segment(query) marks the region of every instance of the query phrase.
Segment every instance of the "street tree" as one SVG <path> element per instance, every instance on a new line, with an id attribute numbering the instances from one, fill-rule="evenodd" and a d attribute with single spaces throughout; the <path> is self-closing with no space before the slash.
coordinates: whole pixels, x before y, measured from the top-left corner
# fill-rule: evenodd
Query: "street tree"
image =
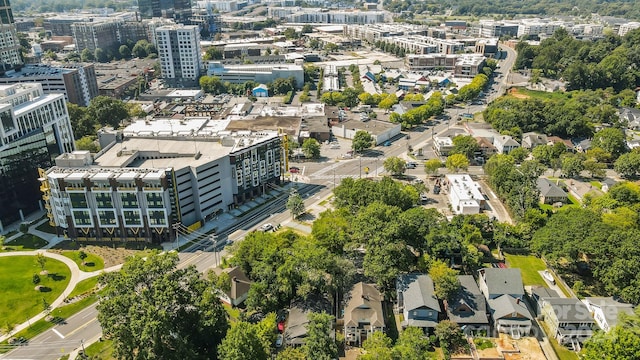
<path id="1" fill-rule="evenodd" d="M 127 59 L 131 57 L 131 52 L 130 48 L 126 45 L 121 45 L 119 48 L 119 52 L 122 58 L 123 58 Z"/>
<path id="2" fill-rule="evenodd" d="M 312 235 L 319 245 L 325 248 L 335 254 L 341 255 L 344 251 L 344 247 L 350 240 L 350 233 L 349 235 L 350 226 L 348 219 L 349 213 L 344 209 L 338 209 L 334 210 L 327 210 L 321 213 L 317 219 L 313 222 L 312 229 Z"/>
<path id="3" fill-rule="evenodd" d="M 286 207 L 291 213 L 293 218 L 295 219 L 306 212 L 304 202 L 302 198 L 294 188 L 292 190 L 287 201 Z"/>
<path id="4" fill-rule="evenodd" d="M 452 140 L 453 144 L 453 148 L 449 154 L 462 154 L 466 156 L 470 160 L 474 158 L 475 154 L 479 149 L 479 146 L 475 138 L 469 135 L 468 136 L 462 135 L 457 135 Z"/>
<path id="5" fill-rule="evenodd" d="M 334 360 L 337 356 L 337 347 L 335 341 L 331 338 L 333 320 L 331 315 L 324 313 L 312 313 L 314 312 L 308 314 L 307 333 L 305 343 L 302 348 L 308 359 L 321 360 Z"/>
<path id="6" fill-rule="evenodd" d="M 126 105 L 122 100 L 116 99 L 106 96 L 99 96 L 92 99 L 87 109 L 87 115 L 95 121 L 99 126 L 111 126 L 116 129 L 119 128 L 121 121 L 128 117 L 128 111 Z"/>
<path id="7" fill-rule="evenodd" d="M 509 155 L 514 159 L 516 163 L 520 163 L 526 159 L 529 154 L 529 152 L 526 148 L 520 147 L 518 147 L 509 152 Z"/>
<path id="8" fill-rule="evenodd" d="M 224 337 L 228 327 L 226 314 L 210 282 L 203 277 L 193 266 L 177 269 L 178 257 L 175 253 L 155 254 L 148 255 L 145 259 L 136 256 L 127 260 L 120 271 L 102 274 L 99 279 L 100 284 L 104 285 L 104 291 L 97 307 L 99 321 L 105 336 L 113 340 L 113 349 L 115 358 L 140 359 L 160 358 L 167 359 L 211 359 L 217 357 L 217 348 Z"/>
<path id="9" fill-rule="evenodd" d="M 426 174 L 433 176 L 437 175 L 438 171 L 442 166 L 443 168 L 443 163 L 437 158 L 427 160 L 424 164 L 424 169 Z"/>
<path id="10" fill-rule="evenodd" d="M 394 360 L 395 356 L 392 348 L 393 342 L 384 332 L 378 331 L 372 334 L 363 342 L 362 347 L 365 351 L 365 353 L 357 358 L 360 360 Z"/>
<path id="11" fill-rule="evenodd" d="M 358 130 L 355 134 L 352 143 L 352 148 L 355 152 L 359 153 L 371 147 L 373 142 L 373 138 L 371 134 L 364 130 Z"/>
<path id="12" fill-rule="evenodd" d="M 583 167 L 585 171 L 589 172 L 590 176 L 594 178 L 597 177 L 597 178 L 601 178 L 605 177 L 606 173 L 605 168 L 606 170 L 606 164 L 598 162 L 597 160 L 593 158 L 588 158 L 590 159 L 586 159 L 583 163 Z"/>
<path id="13" fill-rule="evenodd" d="M 450 299 L 452 295 L 458 291 L 460 287 L 460 283 L 457 277 L 457 271 L 450 268 L 447 264 L 440 260 L 434 260 L 429 267 L 429 274 L 434 282 L 435 292 L 436 296 L 441 299 Z"/>
<path id="14" fill-rule="evenodd" d="M 397 157 L 389 157 L 385 159 L 383 165 L 385 170 L 395 176 L 399 176 L 403 174 L 406 170 L 406 161 Z"/>
<path id="15" fill-rule="evenodd" d="M 466 170 L 469 166 L 469 161 L 465 155 L 461 154 L 454 154 L 447 157 L 445 165 L 447 169 L 456 173 L 461 170 Z"/>
<path id="16" fill-rule="evenodd" d="M 255 326 L 247 322 L 241 321 L 232 326 L 229 330 L 218 348 L 218 359 L 223 360 L 265 360 L 270 357 L 263 347 L 257 334 Z"/>
<path id="17" fill-rule="evenodd" d="M 622 155 L 615 161 L 614 166 L 614 170 L 618 173 L 624 177 L 628 178 L 636 176 L 640 171 L 640 153 L 634 151 Z"/>
<path id="18" fill-rule="evenodd" d="M 285 349 L 277 353 L 276 360 L 307 360 L 305 354 L 301 348 L 287 347 Z"/>
<path id="19" fill-rule="evenodd" d="M 304 154 L 306 158 L 311 159 L 318 159 L 320 156 L 320 145 L 317 140 L 312 138 L 307 138 L 309 139 L 305 139 L 301 147 Z"/>

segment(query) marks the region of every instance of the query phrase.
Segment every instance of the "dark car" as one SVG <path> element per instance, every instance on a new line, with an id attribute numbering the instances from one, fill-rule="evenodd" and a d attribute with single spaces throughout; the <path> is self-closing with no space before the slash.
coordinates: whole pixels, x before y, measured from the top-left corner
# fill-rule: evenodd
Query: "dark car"
<path id="1" fill-rule="evenodd" d="M 434 186 L 433 191 L 434 194 L 439 194 L 440 192 L 440 186 L 436 186 L 438 185 Z"/>
<path id="2" fill-rule="evenodd" d="M 300 171 L 301 170 L 297 167 L 290 167 L 289 172 L 292 173 L 299 173 Z"/>

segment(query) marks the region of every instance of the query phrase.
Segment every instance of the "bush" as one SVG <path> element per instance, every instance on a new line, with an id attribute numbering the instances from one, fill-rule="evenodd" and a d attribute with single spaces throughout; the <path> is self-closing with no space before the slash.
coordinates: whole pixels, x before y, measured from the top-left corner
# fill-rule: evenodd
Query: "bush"
<path id="1" fill-rule="evenodd" d="M 41 279 L 39 275 L 37 274 L 33 274 L 32 280 L 33 284 L 37 285 L 38 284 L 41 282 Z"/>
<path id="2" fill-rule="evenodd" d="M 285 95 L 284 99 L 284 103 L 287 104 L 291 104 L 291 103 L 293 100 L 294 94 L 295 96 L 295 91 L 290 91 Z"/>

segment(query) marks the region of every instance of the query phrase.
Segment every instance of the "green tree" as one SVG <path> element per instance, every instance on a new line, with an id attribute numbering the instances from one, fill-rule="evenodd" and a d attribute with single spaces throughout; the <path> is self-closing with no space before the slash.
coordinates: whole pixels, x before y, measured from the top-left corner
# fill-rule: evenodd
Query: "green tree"
<path id="1" fill-rule="evenodd" d="M 451 321 L 447 320 L 443 320 L 438 323 L 435 328 L 435 334 L 440 343 L 441 347 L 445 353 L 445 357 L 448 357 L 448 355 L 456 352 L 457 350 L 466 345 L 466 340 L 462 331 L 459 326 Z"/>
<path id="2" fill-rule="evenodd" d="M 450 153 L 453 154 L 461 154 L 466 156 L 470 160 L 475 157 L 475 153 L 479 150 L 479 146 L 475 138 L 471 136 L 459 135 L 452 139 L 453 144 L 453 148 Z"/>
<path id="3" fill-rule="evenodd" d="M 100 48 L 96 48 L 95 51 L 94 56 L 96 61 L 103 63 L 109 62 L 109 57 L 106 51 Z"/>
<path id="4" fill-rule="evenodd" d="M 592 177 L 596 177 L 601 178 L 605 177 L 606 173 L 605 168 L 606 170 L 606 164 L 602 163 L 600 163 L 595 159 L 591 158 L 584 161 L 583 162 L 583 167 L 585 171 L 589 172 L 590 176 Z"/>
<path id="5" fill-rule="evenodd" d="M 574 154 L 568 153 L 561 156 L 562 166 L 562 171 L 565 176 L 569 178 L 573 178 L 579 176 L 584 169 L 583 156 L 580 154 Z"/>
<path id="6" fill-rule="evenodd" d="M 88 48 L 85 48 L 81 53 L 81 60 L 84 62 L 91 62 L 95 60 L 95 56 L 94 55 Z"/>
<path id="7" fill-rule="evenodd" d="M 77 142 L 76 143 L 76 148 L 79 150 L 87 150 L 91 152 L 92 153 L 96 153 L 100 150 L 99 146 L 96 142 L 95 136 L 87 135 L 75 141 Z"/>
<path id="8" fill-rule="evenodd" d="M 382 109 L 388 110 L 389 109 L 394 105 L 398 103 L 398 100 L 395 94 L 392 94 L 387 96 L 379 102 L 378 107 Z"/>
<path id="9" fill-rule="evenodd" d="M 615 161 L 614 166 L 614 170 L 618 173 L 624 177 L 628 178 L 636 176 L 640 171 L 640 153 L 633 151 L 629 153 L 623 154 Z"/>
<path id="10" fill-rule="evenodd" d="M 371 147 L 374 139 L 370 133 L 364 130 L 358 130 L 355 134 L 352 143 L 352 148 L 355 152 L 359 153 Z"/>
<path id="11" fill-rule="evenodd" d="M 402 331 L 394 347 L 394 351 L 401 360 L 424 360 L 432 358 L 428 353 L 431 347 L 431 343 L 420 328 L 409 326 Z"/>
<path id="12" fill-rule="evenodd" d="M 377 331 L 369 335 L 367 339 L 363 342 L 362 347 L 366 352 L 358 357 L 359 360 L 394 360 L 395 358 L 394 353 L 392 347 L 393 342 L 383 331 Z"/>
<path id="13" fill-rule="evenodd" d="M 257 334 L 255 325 L 242 321 L 233 325 L 224 338 L 218 348 L 218 358 L 221 360 L 265 360 L 270 357 L 263 347 Z"/>
<path id="14" fill-rule="evenodd" d="M 98 281 L 105 286 L 98 307 L 98 319 L 105 335 L 113 341 L 114 356 L 118 358 L 139 359 L 159 358 L 168 359 L 195 359 L 216 358 L 218 346 L 224 337 L 228 327 L 226 314 L 209 282 L 193 266 L 177 269 L 178 257 L 175 253 L 150 254 L 145 259 L 138 257 L 129 258 L 119 272 L 103 273 Z"/>
<path id="15" fill-rule="evenodd" d="M 121 45 L 119 48 L 119 53 L 123 59 L 124 58 L 127 59 L 131 57 L 131 52 L 130 48 L 126 45 Z"/>
<path id="16" fill-rule="evenodd" d="M 139 58 L 146 58 L 150 53 L 146 50 L 150 50 L 150 46 L 151 44 L 146 40 L 138 40 L 132 49 L 132 55 Z"/>
<path id="17" fill-rule="evenodd" d="M 289 40 L 298 38 L 298 34 L 294 28 L 289 27 L 284 30 L 283 34 L 285 37 L 285 38 Z"/>
<path id="18" fill-rule="evenodd" d="M 460 283 L 457 277 L 457 271 L 449 268 L 447 264 L 439 260 L 434 260 L 429 268 L 429 274 L 434 282 L 435 294 L 439 299 L 447 300 L 460 289 Z"/>
<path id="19" fill-rule="evenodd" d="M 640 352 L 640 311 L 636 308 L 635 313 L 630 316 L 623 313 L 619 314 L 619 322 L 608 332 L 598 331 L 585 343 L 581 354 L 581 358 L 587 360 L 613 359 L 618 360 L 630 360 L 637 359 Z"/>
<path id="20" fill-rule="evenodd" d="M 427 160 L 424 164 L 424 169 L 426 174 L 434 176 L 437 175 L 438 171 L 442 166 L 443 168 L 443 163 L 438 159 L 436 158 L 435 158 Z"/>
<path id="21" fill-rule="evenodd" d="M 92 99 L 87 109 L 87 115 L 95 121 L 101 126 L 111 126 L 116 129 L 120 127 L 120 122 L 128 117 L 128 111 L 124 102 L 121 100 L 105 96 L 99 96 Z"/>
<path id="22" fill-rule="evenodd" d="M 223 58 L 223 54 L 222 50 L 216 47 L 211 47 L 207 49 L 203 58 L 204 61 L 218 60 L 222 60 Z"/>
<path id="23" fill-rule="evenodd" d="M 286 207 L 291 213 L 293 218 L 295 219 L 306 212 L 304 202 L 302 198 L 295 189 L 292 189 L 289 196 Z"/>
<path id="24" fill-rule="evenodd" d="M 614 159 L 618 158 L 619 156 L 627 151 L 626 141 L 624 133 L 621 129 L 615 128 L 606 128 L 597 132 L 593 137 L 592 143 L 592 147 L 597 147 L 602 149 L 611 154 Z"/>
<path id="25" fill-rule="evenodd" d="M 40 266 L 41 270 L 41 271 L 45 271 L 45 269 L 47 261 L 47 257 L 42 254 L 43 253 L 38 253 L 36 256 L 36 261 L 39 266 Z"/>
<path id="26" fill-rule="evenodd" d="M 305 26 L 304 24 L 301 31 L 303 35 L 304 34 L 305 34 L 313 32 L 313 27 L 309 24 L 305 24 Z"/>
<path id="27" fill-rule="evenodd" d="M 397 157 L 389 157 L 385 159 L 383 165 L 385 170 L 395 176 L 399 176 L 403 174 L 406 170 L 406 161 Z"/>
<path id="28" fill-rule="evenodd" d="M 307 138 L 309 139 L 305 139 L 301 147 L 304 154 L 306 158 L 314 159 L 318 159 L 320 156 L 320 145 L 317 140 L 312 138 Z"/>
<path id="29" fill-rule="evenodd" d="M 335 210 L 327 210 L 320 213 L 319 218 L 314 221 L 312 225 L 312 235 L 319 245 L 325 248 L 335 254 L 341 255 L 343 253 L 344 247 L 350 240 L 350 236 L 349 232 L 350 228 L 350 224 L 348 220 L 348 212 L 343 209 L 337 209 Z"/>
<path id="30" fill-rule="evenodd" d="M 445 165 L 447 169 L 456 173 L 461 170 L 466 170 L 469 165 L 469 161 L 465 155 L 461 154 L 454 154 L 447 157 Z"/>
<path id="31" fill-rule="evenodd" d="M 288 347 L 283 350 L 279 352 L 278 353 L 276 359 L 277 360 L 306 360 L 305 354 L 301 348 L 298 348 Z"/>
<path id="32" fill-rule="evenodd" d="M 509 155 L 514 158 L 514 159 L 516 163 L 520 163 L 526 159 L 529 154 L 528 150 L 522 147 L 518 147 L 509 152 Z"/>
<path id="33" fill-rule="evenodd" d="M 334 360 L 337 356 L 337 346 L 335 342 L 331 337 L 333 318 L 332 316 L 326 313 L 312 313 L 314 312 L 308 314 L 307 335 L 305 343 L 302 347 L 303 350 L 308 359 L 327 360 Z"/>

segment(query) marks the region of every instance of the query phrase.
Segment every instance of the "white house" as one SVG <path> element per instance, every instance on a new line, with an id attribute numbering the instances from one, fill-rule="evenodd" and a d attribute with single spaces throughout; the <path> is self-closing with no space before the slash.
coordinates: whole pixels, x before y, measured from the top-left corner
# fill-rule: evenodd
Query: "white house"
<path id="1" fill-rule="evenodd" d="M 494 144 L 499 153 L 506 154 L 519 147 L 520 147 L 520 144 L 510 136 L 506 135 L 498 136 L 494 139 Z"/>
<path id="2" fill-rule="evenodd" d="M 472 180 L 468 174 L 454 174 L 452 175 L 446 175 L 448 194 L 449 199 L 453 212 L 457 214 L 478 214 L 485 205 L 485 199 L 480 189 L 479 184 Z"/>
<path id="3" fill-rule="evenodd" d="M 597 324 L 603 331 L 608 332 L 618 323 L 618 317 L 620 313 L 625 313 L 628 315 L 632 315 L 634 311 L 633 305 L 625 303 L 621 303 L 612 297 L 586 297 L 583 301 L 589 311 L 593 316 Z"/>

